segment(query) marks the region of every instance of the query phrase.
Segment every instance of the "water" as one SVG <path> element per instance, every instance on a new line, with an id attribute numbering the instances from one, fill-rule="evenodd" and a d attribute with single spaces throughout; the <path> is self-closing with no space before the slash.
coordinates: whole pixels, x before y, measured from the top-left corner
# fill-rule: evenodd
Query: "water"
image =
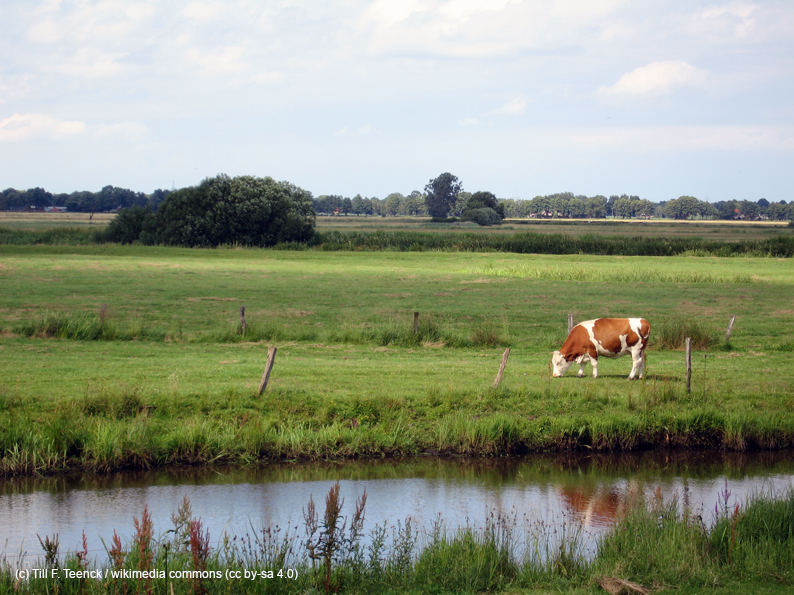
<path id="1" fill-rule="evenodd" d="M 345 515 L 351 516 L 357 499 L 367 490 L 365 534 L 378 524 L 392 527 L 409 519 L 426 536 L 440 517 L 448 530 L 466 526 L 483 527 L 489 517 L 499 513 L 511 519 L 518 535 L 539 535 L 552 542 L 564 535 L 578 534 L 585 552 L 594 550 L 596 541 L 612 524 L 633 497 L 673 499 L 710 523 L 718 509 L 745 502 L 750 495 L 761 493 L 779 494 L 794 486 L 794 452 L 743 454 L 691 453 L 541 456 L 493 460 L 423 458 L 393 462 L 351 462 L 331 464 L 281 464 L 247 468 L 197 469 L 185 468 L 156 471 L 9 480 L 0 482 L 0 553 L 12 566 L 26 565 L 41 558 L 42 551 L 38 537 L 58 535 L 61 552 L 82 550 L 82 532 L 86 535 L 90 559 L 104 565 L 107 557 L 103 541 L 109 545 L 115 529 L 126 546 L 134 532 L 133 517 L 140 519 L 145 505 L 153 519 L 155 536 L 164 537 L 173 526 L 172 517 L 186 496 L 194 513 L 210 531 L 211 545 L 218 546 L 224 533 L 230 537 L 250 535 L 267 525 L 303 537 L 303 513 L 311 496 L 322 515 L 326 493 L 339 480 Z"/>

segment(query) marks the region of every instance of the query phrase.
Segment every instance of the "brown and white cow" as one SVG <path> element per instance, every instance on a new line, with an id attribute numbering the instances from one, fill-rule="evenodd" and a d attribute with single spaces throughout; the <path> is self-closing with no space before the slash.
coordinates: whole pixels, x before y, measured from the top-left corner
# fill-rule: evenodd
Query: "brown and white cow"
<path id="1" fill-rule="evenodd" d="M 629 379 L 644 377 L 645 361 L 645 351 L 650 331 L 650 324 L 644 318 L 600 318 L 579 323 L 571 331 L 559 351 L 555 351 L 552 356 L 553 377 L 561 377 L 574 362 L 580 364 L 578 376 L 582 377 L 587 361 L 591 362 L 593 370 L 593 378 L 597 377 L 598 356 L 617 357 L 630 353 L 633 364 Z"/>

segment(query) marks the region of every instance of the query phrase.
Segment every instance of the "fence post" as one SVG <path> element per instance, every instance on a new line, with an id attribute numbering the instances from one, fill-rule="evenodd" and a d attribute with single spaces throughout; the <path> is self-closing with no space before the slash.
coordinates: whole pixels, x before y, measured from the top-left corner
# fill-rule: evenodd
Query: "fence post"
<path id="1" fill-rule="evenodd" d="M 509 346 L 505 351 L 502 358 L 498 373 L 495 380 L 493 384 L 493 388 L 497 388 L 501 382 L 502 378 L 506 365 L 510 352 Z"/>
<path id="2" fill-rule="evenodd" d="M 246 331 L 245 308 L 245 306 L 241 306 L 240 309 L 240 334 L 244 336 Z"/>
<path id="3" fill-rule="evenodd" d="M 685 344 L 686 348 L 685 352 L 686 370 L 686 383 L 687 393 L 691 393 L 691 338 L 686 336 L 686 340 Z"/>
<path id="4" fill-rule="evenodd" d="M 569 335 L 572 330 L 574 325 L 574 321 L 573 314 L 569 312 L 568 317 L 568 333 Z"/>
<path id="5" fill-rule="evenodd" d="M 725 338 L 725 342 L 728 343 L 729 340 L 731 335 L 736 317 L 735 313 L 734 315 L 732 315 L 727 329 Z"/>
<path id="6" fill-rule="evenodd" d="M 277 351 L 277 347 L 271 346 L 268 350 L 268 355 L 264 371 L 259 385 L 258 394 L 262 395 L 267 385 L 272 368 L 273 368 L 275 356 Z"/>
<path id="7" fill-rule="evenodd" d="M 413 316 L 413 332 L 415 335 L 418 334 L 418 324 L 419 312 L 414 311 Z"/>

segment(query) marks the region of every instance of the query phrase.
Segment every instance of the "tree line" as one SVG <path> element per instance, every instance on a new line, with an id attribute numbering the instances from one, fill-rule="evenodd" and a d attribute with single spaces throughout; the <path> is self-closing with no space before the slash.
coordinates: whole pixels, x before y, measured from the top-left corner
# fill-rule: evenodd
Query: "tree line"
<path id="1" fill-rule="evenodd" d="M 498 199 L 498 204 L 502 206 L 506 218 L 635 218 L 754 220 L 767 219 L 781 221 L 794 219 L 794 202 L 771 202 L 762 198 L 757 201 L 743 200 L 728 200 L 712 203 L 689 196 L 683 196 L 666 201 L 654 202 L 635 195 L 587 196 L 567 192 L 539 196 L 529 199 Z M 393 193 L 382 199 L 358 195 L 352 199 L 338 195 L 322 195 L 312 199 L 318 215 L 431 216 L 425 201 L 426 194 L 416 190 L 409 194 Z M 463 191 L 458 194 L 448 213 L 449 217 L 462 217 L 467 203 L 473 193 Z"/>
<path id="2" fill-rule="evenodd" d="M 794 201 L 771 202 L 764 198 L 755 201 L 731 199 L 710 203 L 688 195 L 656 203 L 636 195 L 584 196 L 568 192 L 537 196 L 530 199 L 498 199 L 489 191 L 466 192 L 455 176 L 446 172 L 429 181 L 423 191 L 415 190 L 408 194 L 394 192 L 382 199 L 377 197 L 330 195 L 310 196 L 315 213 L 323 215 L 430 216 L 438 218 L 461 218 L 485 223 L 496 222 L 494 213 L 500 218 L 646 218 L 752 220 L 794 220 Z M 132 207 L 143 207 L 155 211 L 173 190 L 158 189 L 148 194 L 108 185 L 97 192 L 83 191 L 53 194 L 40 187 L 23 190 L 8 188 L 0 193 L 0 210 L 43 210 L 54 207 L 73 212 L 111 212 Z M 439 189 L 433 190 L 437 182 Z"/>

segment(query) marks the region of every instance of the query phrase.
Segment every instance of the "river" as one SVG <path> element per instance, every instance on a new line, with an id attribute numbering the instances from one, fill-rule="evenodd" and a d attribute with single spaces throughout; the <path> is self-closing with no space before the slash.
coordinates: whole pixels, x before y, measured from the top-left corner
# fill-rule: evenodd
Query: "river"
<path id="1" fill-rule="evenodd" d="M 0 556 L 13 566 L 32 564 L 43 556 L 39 538 L 58 536 L 61 553 L 81 550 L 84 531 L 91 560 L 101 565 L 108 560 L 102 540 L 109 545 L 115 529 L 126 545 L 135 531 L 133 518 L 140 519 L 145 506 L 152 516 L 155 536 L 166 537 L 174 525 L 172 518 L 186 497 L 194 514 L 209 531 L 213 547 L 221 543 L 224 533 L 230 538 L 245 536 L 269 526 L 303 537 L 303 514 L 311 496 L 321 515 L 329 488 L 339 480 L 345 516 L 352 516 L 356 500 L 366 491 L 365 533 L 380 525 L 395 527 L 409 519 L 413 527 L 426 536 L 441 519 L 447 531 L 466 526 L 481 527 L 496 514 L 509 519 L 518 533 L 553 540 L 576 534 L 585 553 L 594 550 L 596 542 L 634 498 L 676 500 L 680 510 L 685 506 L 709 525 L 717 511 L 743 503 L 754 494 L 780 494 L 794 486 L 794 453 L 788 451 L 744 454 L 688 451 L 609 455 L 576 454 L 483 460 L 427 458 L 393 461 L 328 463 L 287 463 L 241 468 L 182 468 L 140 472 L 13 479 L 0 480 Z"/>

